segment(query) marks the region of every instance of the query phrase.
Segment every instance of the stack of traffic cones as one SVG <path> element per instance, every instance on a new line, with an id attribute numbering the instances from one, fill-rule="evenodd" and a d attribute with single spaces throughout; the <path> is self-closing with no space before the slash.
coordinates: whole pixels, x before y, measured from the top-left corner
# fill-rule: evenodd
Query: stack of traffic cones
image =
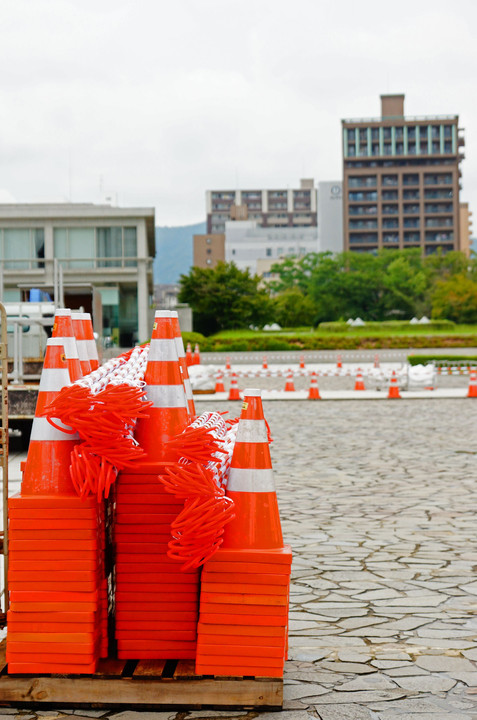
<path id="1" fill-rule="evenodd" d="M 392 371 L 392 375 L 390 380 L 390 384 L 388 392 L 388 399 L 401 399 L 399 388 L 395 371 Z"/>
<path id="2" fill-rule="evenodd" d="M 469 383 L 467 397 L 472 398 L 477 398 L 477 370 L 470 370 Z"/>
<path id="3" fill-rule="evenodd" d="M 196 667 L 197 674 L 282 677 L 287 648 L 289 590 L 291 563 L 291 547 L 283 545 L 280 521 L 270 456 L 267 432 L 259 389 L 244 390 L 244 402 L 232 459 L 227 494 L 235 502 L 235 518 L 225 528 L 223 545 L 211 559 L 205 563 L 202 577 Z"/>
<path id="4" fill-rule="evenodd" d="M 228 400 L 241 400 L 240 391 L 238 387 L 237 377 L 234 372 L 231 377 L 229 392 Z"/>
<path id="5" fill-rule="evenodd" d="M 287 377 L 285 387 L 285 391 L 290 392 L 294 392 L 295 390 L 293 375 L 292 371 L 290 369 L 287 374 Z"/>
<path id="6" fill-rule="evenodd" d="M 118 657 L 123 659 L 156 658 L 194 658 L 196 649 L 196 625 L 198 613 L 198 571 L 182 572 L 178 562 L 170 559 L 167 555 L 171 524 L 183 507 L 183 501 L 177 500 L 163 489 L 158 477 L 167 465 L 179 459 L 177 451 L 168 450 L 167 442 L 183 431 L 188 423 L 189 416 L 170 311 L 158 311 L 156 315 L 145 376 L 147 399 L 154 403 L 148 411 L 149 417 L 138 420 L 135 437 L 146 452 L 146 458 L 135 470 L 120 473 L 117 483 L 115 541 L 116 547 L 116 637 L 118 645 Z"/>
<path id="7" fill-rule="evenodd" d="M 360 368 L 358 368 L 356 378 L 354 390 L 357 391 L 361 391 L 365 390 L 365 384 L 364 384 L 362 372 Z"/>
<path id="8" fill-rule="evenodd" d="M 104 603 L 105 571 L 103 563 L 105 538 L 103 509 L 94 498 L 79 499 L 69 476 L 70 454 L 79 437 L 61 429 L 61 422 L 54 428 L 43 415 L 46 406 L 55 399 L 60 390 L 82 375 L 76 359 L 76 377 L 69 372 L 75 365 L 66 356 L 62 338 L 52 338 L 47 341 L 44 368 L 41 377 L 36 411 L 20 495 L 9 499 L 10 553 L 9 573 L 10 607 L 8 614 L 7 660 L 9 673 L 89 673 L 95 671 L 99 657 L 107 652 L 107 620 Z"/>
<path id="9" fill-rule="evenodd" d="M 87 337 L 87 322 L 85 313 L 72 313 L 72 325 L 74 334 L 76 341 L 82 374 L 85 376 L 91 372 L 91 364 L 89 356 L 89 349 L 88 347 L 89 341 Z"/>
<path id="10" fill-rule="evenodd" d="M 170 315 L 172 319 L 172 326 L 175 339 L 179 363 L 181 369 L 183 382 L 188 406 L 188 410 L 190 418 L 194 418 L 196 414 L 194 400 L 185 354 L 177 311 L 171 311 Z"/>
<path id="11" fill-rule="evenodd" d="M 310 379 L 310 386 L 309 390 L 308 399 L 313 400 L 321 399 L 318 386 L 316 372 L 312 372 Z"/>

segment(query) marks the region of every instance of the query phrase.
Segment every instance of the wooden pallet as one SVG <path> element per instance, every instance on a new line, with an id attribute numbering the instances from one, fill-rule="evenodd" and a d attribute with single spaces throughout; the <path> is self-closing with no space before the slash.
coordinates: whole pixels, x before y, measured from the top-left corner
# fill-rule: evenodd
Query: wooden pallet
<path id="1" fill-rule="evenodd" d="M 155 660 L 131 661 L 111 659 L 101 661 L 97 672 L 93 675 L 8 675 L 5 659 L 5 641 L 0 647 L 0 706 L 46 706 L 79 707 L 84 706 L 107 707 L 168 708 L 199 709 L 203 707 L 230 708 L 244 708 L 262 707 L 281 708 L 283 701 L 283 680 L 274 678 L 229 678 L 194 675 L 194 660 Z"/>

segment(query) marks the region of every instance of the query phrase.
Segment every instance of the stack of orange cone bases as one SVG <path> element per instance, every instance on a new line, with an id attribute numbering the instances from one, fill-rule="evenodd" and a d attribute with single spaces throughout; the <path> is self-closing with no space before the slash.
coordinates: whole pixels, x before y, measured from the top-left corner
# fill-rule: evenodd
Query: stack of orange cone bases
<path id="1" fill-rule="evenodd" d="M 180 563 L 167 557 L 167 544 L 170 539 L 170 526 L 184 505 L 164 490 L 158 478 L 167 463 L 178 461 L 177 454 L 167 449 L 167 441 L 184 430 L 189 420 L 188 406 L 178 357 L 171 313 L 160 310 L 156 313 L 145 376 L 147 399 L 155 404 L 148 410 L 150 417 L 137 421 L 136 438 L 146 452 L 145 460 L 132 471 L 120 473 L 117 483 L 115 536 L 116 566 L 116 635 L 119 659 L 194 659 L 196 651 L 196 633 L 198 613 L 199 576 L 198 570 L 182 573 Z"/>
<path id="2" fill-rule="evenodd" d="M 289 591 L 292 555 L 290 547 L 283 544 L 279 513 L 260 391 L 250 388 L 244 391 L 244 401 L 232 459 L 227 494 L 235 502 L 235 518 L 225 528 L 223 545 L 211 559 L 205 563 L 202 575 L 196 661 L 196 673 L 201 674 L 244 676 L 282 677 L 287 650 Z"/>
<path id="3" fill-rule="evenodd" d="M 9 673 L 89 673 L 95 670 L 100 656 L 107 656 L 107 593 L 105 569 L 103 563 L 105 540 L 104 511 L 94 498 L 82 500 L 77 496 L 69 476 L 70 452 L 78 440 L 77 436 L 51 425 L 43 415 L 44 410 L 62 388 L 81 376 L 78 358 L 74 351 L 74 338 L 68 334 L 48 340 L 31 438 L 20 494 L 9 499 L 10 553 L 9 571 L 10 607 L 8 614 L 7 660 Z M 63 328 L 69 315 L 60 313 L 55 318 L 56 333 L 70 332 Z"/>

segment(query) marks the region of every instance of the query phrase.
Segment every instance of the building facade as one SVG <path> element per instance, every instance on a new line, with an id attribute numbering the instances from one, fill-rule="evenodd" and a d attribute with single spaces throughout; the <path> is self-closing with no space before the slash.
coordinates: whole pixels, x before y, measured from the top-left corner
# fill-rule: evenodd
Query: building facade
<path id="1" fill-rule="evenodd" d="M 209 234 L 198 234 L 193 236 L 193 267 L 214 268 L 218 262 L 225 261 L 225 233 L 211 233 Z"/>
<path id="2" fill-rule="evenodd" d="M 460 249 L 459 204 L 460 176 L 459 162 L 465 157 L 459 152 L 464 142 L 457 115 L 425 117 L 404 117 L 404 95 L 382 95 L 382 117 L 370 119 L 342 119 L 343 165 L 343 225 L 344 249 L 370 253 L 384 247 L 395 248 L 417 247 L 426 255 L 436 252 L 439 247 L 444 251 Z"/>
<path id="3" fill-rule="evenodd" d="M 302 179 L 298 189 L 289 189 L 285 188 L 273 190 L 260 189 L 252 190 L 215 190 L 206 192 L 207 234 L 225 233 L 225 223 L 230 220 L 253 220 L 261 227 L 317 227 L 317 192 L 315 188 L 313 179 Z"/>
<path id="4" fill-rule="evenodd" d="M 469 208 L 469 203 L 465 202 L 460 202 L 460 250 L 466 254 L 469 258 L 472 248 L 472 213 Z"/>
<path id="5" fill-rule="evenodd" d="M 51 296 L 59 294 L 57 302 L 73 309 L 81 308 L 92 313 L 96 331 L 111 338 L 116 345 L 131 346 L 135 341 L 143 342 L 150 337 L 150 318 L 153 290 L 152 261 L 155 254 L 155 216 L 153 208 L 120 208 L 107 205 L 76 204 L 0 204 L 0 262 L 2 266 L 2 296 L 5 301 L 28 300 L 31 288 L 38 288 Z"/>

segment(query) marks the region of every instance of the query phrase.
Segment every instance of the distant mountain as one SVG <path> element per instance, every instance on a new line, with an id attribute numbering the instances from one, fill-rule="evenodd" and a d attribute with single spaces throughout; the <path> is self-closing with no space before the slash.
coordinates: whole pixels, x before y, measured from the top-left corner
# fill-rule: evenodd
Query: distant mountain
<path id="1" fill-rule="evenodd" d="M 188 273 L 193 261 L 193 234 L 206 233 L 206 224 L 203 222 L 192 225 L 175 227 L 156 227 L 156 256 L 153 264 L 154 284 L 173 284 L 178 282 L 180 275 Z"/>

